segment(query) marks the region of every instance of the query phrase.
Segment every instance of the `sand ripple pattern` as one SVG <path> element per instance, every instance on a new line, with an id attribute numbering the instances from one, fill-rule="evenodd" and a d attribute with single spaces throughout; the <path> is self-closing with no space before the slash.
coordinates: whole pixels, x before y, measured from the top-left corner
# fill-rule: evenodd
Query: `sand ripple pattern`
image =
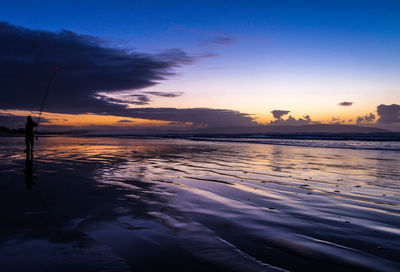
<path id="1" fill-rule="evenodd" d="M 274 271 L 278 270 L 299 271 L 307 269 L 334 271 L 399 271 L 400 240 L 400 155 L 395 151 L 275 145 L 234 142 L 203 142 L 180 139 L 81 138 L 70 139 L 66 145 L 62 145 L 63 137 L 46 138 L 38 148 L 39 165 L 59 163 L 73 171 L 79 168 L 92 169 L 97 186 L 106 186 L 124 191 L 127 201 L 142 201 L 151 207 L 147 214 L 156 221 L 175 232 L 175 238 L 183 249 L 198 257 L 237 271 Z M 151 185 L 144 189 L 143 184 Z"/>

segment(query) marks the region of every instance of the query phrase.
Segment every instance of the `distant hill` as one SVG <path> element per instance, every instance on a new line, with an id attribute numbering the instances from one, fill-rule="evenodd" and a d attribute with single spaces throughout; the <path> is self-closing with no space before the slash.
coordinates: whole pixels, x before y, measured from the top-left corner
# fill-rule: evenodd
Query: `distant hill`
<path id="1" fill-rule="evenodd" d="M 24 134 L 25 132 L 25 130 L 21 128 L 19 129 L 11 129 L 6 127 L 0 126 L 0 136 L 4 136 L 15 135 Z"/>
<path id="2" fill-rule="evenodd" d="M 313 125 L 291 126 L 275 126 L 267 125 L 263 126 L 241 127 L 234 127 L 212 128 L 207 128 L 197 129 L 191 132 L 194 134 L 268 134 L 272 133 L 281 134 L 304 133 L 381 133 L 390 132 L 390 131 L 383 129 L 372 127 L 363 127 L 354 125 L 320 124 Z"/>
<path id="3" fill-rule="evenodd" d="M 243 127 L 231 127 L 209 128 L 194 129 L 186 128 L 148 128 L 144 127 L 128 128 L 121 128 L 117 127 L 111 130 L 110 128 L 97 130 L 74 129 L 55 131 L 42 131 L 38 134 L 56 135 L 61 134 L 73 134 L 92 135 L 96 136 L 103 135 L 155 135 L 180 134 L 185 135 L 192 134 L 196 135 L 219 134 L 223 135 L 230 134 L 244 135 L 261 134 L 332 134 L 336 133 L 343 134 L 349 133 L 358 134 L 385 133 L 392 132 L 387 130 L 373 127 L 364 127 L 353 125 L 348 125 L 316 124 L 314 125 L 290 126 L 276 126 L 266 125 Z M 0 136 L 20 135 L 24 133 L 24 129 L 11 129 L 4 127 L 0 127 Z"/>

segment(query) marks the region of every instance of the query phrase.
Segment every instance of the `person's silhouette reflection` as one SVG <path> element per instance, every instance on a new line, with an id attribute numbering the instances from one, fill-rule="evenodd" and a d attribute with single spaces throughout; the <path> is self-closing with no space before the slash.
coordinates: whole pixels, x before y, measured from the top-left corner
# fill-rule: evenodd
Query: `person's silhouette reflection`
<path id="1" fill-rule="evenodd" d="M 32 120 L 31 116 L 27 116 L 27 121 L 25 125 L 25 135 L 26 151 L 27 155 L 30 155 L 33 159 L 33 153 L 34 135 L 34 127 L 38 127 L 37 123 Z"/>
<path id="2" fill-rule="evenodd" d="M 25 177 L 25 181 L 27 189 L 31 189 L 34 183 L 33 180 L 34 176 L 33 169 L 33 155 L 27 152 L 26 156 L 24 173 Z"/>

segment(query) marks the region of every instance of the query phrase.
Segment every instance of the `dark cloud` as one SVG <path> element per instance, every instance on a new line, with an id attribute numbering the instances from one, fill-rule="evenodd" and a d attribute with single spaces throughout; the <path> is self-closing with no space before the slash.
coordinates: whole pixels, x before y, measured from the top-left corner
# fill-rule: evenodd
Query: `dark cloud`
<path id="1" fill-rule="evenodd" d="M 177 122 L 190 122 L 197 126 L 219 127 L 230 126 L 246 126 L 257 125 L 257 123 L 253 121 L 253 118 L 246 114 L 231 110 L 223 109 L 197 108 L 182 109 L 170 108 L 132 108 L 126 110 L 127 116 L 132 117 L 156 120 L 161 120 Z"/>
<path id="2" fill-rule="evenodd" d="M 366 124 L 370 123 L 374 121 L 376 117 L 373 113 L 369 113 L 371 114 L 368 114 L 364 116 L 360 116 L 356 119 L 356 123 L 359 125 L 362 124 Z"/>
<path id="3" fill-rule="evenodd" d="M 44 91 L 56 66 L 60 68 L 55 79 L 45 107 L 45 111 L 56 113 L 81 114 L 86 113 L 103 114 L 178 122 L 191 122 L 196 125 L 219 126 L 250 125 L 255 124 L 250 116 L 232 110 L 202 108 L 186 109 L 164 108 L 128 108 L 128 104 L 139 105 L 147 105 L 150 99 L 144 94 L 134 94 L 122 96 L 116 95 L 122 91 L 130 90 L 130 92 L 152 86 L 174 74 L 172 69 L 183 64 L 191 63 L 195 59 L 178 49 L 172 49 L 156 55 L 144 54 L 116 48 L 105 47 L 101 39 L 86 35 L 79 35 L 69 31 L 63 31 L 56 33 L 44 31 L 37 31 L 15 26 L 4 22 L 0 23 L 0 109 L 11 109 L 38 110 L 42 102 Z M 214 39 L 218 43 L 229 43 L 229 39 Z M 148 95 L 156 95 L 155 91 Z"/>
<path id="4" fill-rule="evenodd" d="M 204 39 L 200 41 L 200 44 L 203 45 L 229 45 L 233 43 L 234 41 L 234 39 L 230 37 L 224 36 L 220 36 L 218 37 L 213 37 L 208 39 Z"/>
<path id="5" fill-rule="evenodd" d="M 135 121 L 132 120 L 122 119 L 117 121 L 119 123 L 130 123 Z"/>
<path id="6" fill-rule="evenodd" d="M 276 120 L 270 122 L 270 125 L 284 125 L 295 126 L 311 124 L 317 122 L 312 121 L 309 115 L 307 115 L 302 118 L 299 118 L 297 119 L 291 116 L 290 116 L 286 119 L 276 118 Z"/>
<path id="7" fill-rule="evenodd" d="M 0 108 L 13 108 L 37 110 L 40 106 L 44 90 L 56 66 L 61 67 L 54 81 L 46 109 L 51 111 L 60 110 L 66 113 L 72 106 L 76 111 L 97 113 L 108 109 L 107 101 L 94 99 L 96 93 L 100 91 L 110 92 L 124 90 L 133 90 L 151 86 L 173 74 L 172 69 L 182 64 L 191 62 L 193 59 L 177 48 L 156 55 L 142 54 L 114 48 L 103 47 L 101 40 L 91 36 L 79 35 L 69 31 L 63 31 L 56 33 L 41 31 L 36 31 L 14 26 L 3 22 L 0 26 L 0 87 L 2 91 L 0 95 Z"/>
<path id="8" fill-rule="evenodd" d="M 349 102 L 345 101 L 338 104 L 340 106 L 348 107 L 353 105 L 353 102 Z"/>
<path id="9" fill-rule="evenodd" d="M 291 111 L 281 110 L 274 110 L 270 112 L 272 113 L 274 118 L 277 119 L 281 119 L 281 117 L 289 113 Z"/>
<path id="10" fill-rule="evenodd" d="M 178 97 L 182 95 L 184 93 L 182 92 L 159 92 L 149 91 L 144 93 L 156 96 L 172 98 Z"/>
<path id="11" fill-rule="evenodd" d="M 391 124 L 400 123 L 400 105 L 394 104 L 390 105 L 386 105 L 382 104 L 377 107 L 377 112 L 379 116 L 377 123 L 382 124 Z"/>

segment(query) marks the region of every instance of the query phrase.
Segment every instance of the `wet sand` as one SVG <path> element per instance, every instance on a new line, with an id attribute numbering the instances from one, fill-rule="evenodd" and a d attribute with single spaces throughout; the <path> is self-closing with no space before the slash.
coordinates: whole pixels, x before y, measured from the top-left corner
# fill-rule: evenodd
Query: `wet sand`
<path id="1" fill-rule="evenodd" d="M 379 150 L 360 150 L 229 142 L 193 141 L 181 139 L 143 139 L 56 137 L 41 138 L 36 150 L 33 162 L 27 161 L 23 152 L 23 139 L 2 137 L 0 141 L 0 271 L 281 271 L 400 271 L 400 163 L 399 152 Z"/>

